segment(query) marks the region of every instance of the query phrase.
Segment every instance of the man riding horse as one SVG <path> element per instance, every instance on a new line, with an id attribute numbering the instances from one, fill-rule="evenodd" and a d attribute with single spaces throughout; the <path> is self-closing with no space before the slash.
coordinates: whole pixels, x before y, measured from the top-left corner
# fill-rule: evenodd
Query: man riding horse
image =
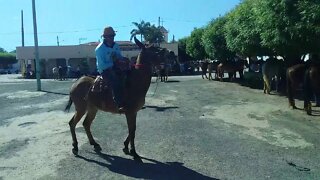
<path id="1" fill-rule="evenodd" d="M 136 44 L 141 50 L 126 79 L 126 81 L 123 96 L 123 100 L 125 101 L 126 109 L 124 113 L 127 120 L 128 131 L 128 135 L 124 142 L 123 153 L 131 155 L 135 158 L 133 159 L 142 160 L 135 150 L 135 136 L 137 112 L 142 109 L 145 103 L 145 98 L 151 83 L 152 75 L 152 67 L 160 64 L 161 63 L 167 63 L 169 51 L 167 49 L 158 47 L 143 45 L 138 39 L 134 38 Z M 73 102 L 75 106 L 75 112 L 69 123 L 71 133 L 73 142 L 72 143 L 73 147 L 72 151 L 76 156 L 78 153 L 78 143 L 76 135 L 76 125 L 85 114 L 85 116 L 83 123 L 84 128 L 89 140 L 90 144 L 93 145 L 96 151 L 101 151 L 100 145 L 95 141 L 90 128 L 92 123 L 96 116 L 98 110 L 119 114 L 118 104 L 114 103 L 112 88 L 108 87 L 103 92 L 96 92 L 90 91 L 95 82 L 95 78 L 90 76 L 83 76 L 76 81 L 75 81 L 71 88 L 70 92 L 69 101 L 65 109 L 65 110 L 69 110 Z M 106 69 L 114 73 L 114 70 L 111 68 L 113 64 L 108 62 L 111 66 Z M 114 36 L 114 31 L 110 31 L 110 27 L 104 35 L 108 35 L 108 31 Z M 105 60 L 105 57 L 99 57 L 102 55 L 98 53 L 97 57 Z M 104 74 L 105 67 L 99 69 Z M 103 43 L 99 47 L 107 48 Z M 109 40 L 113 42 L 113 37 Z M 112 48 L 115 48 L 114 43 Z M 117 59 L 121 58 L 119 55 Z M 131 147 L 129 150 L 129 143 Z M 109 78 L 107 73 L 107 78 Z"/>
<path id="2" fill-rule="evenodd" d="M 95 50 L 96 54 L 96 59 L 97 59 L 96 63 L 98 71 L 101 75 L 104 82 L 110 87 L 111 87 L 112 91 L 113 98 L 118 107 L 119 112 L 124 112 L 125 110 L 124 104 L 122 96 L 123 92 L 122 84 L 120 78 L 116 74 L 116 69 L 114 65 L 114 63 L 122 61 L 127 62 L 128 62 L 128 59 L 123 57 L 121 54 L 121 52 L 118 44 L 114 42 L 115 32 L 112 27 L 105 27 L 102 36 L 104 41 L 100 43 Z"/>

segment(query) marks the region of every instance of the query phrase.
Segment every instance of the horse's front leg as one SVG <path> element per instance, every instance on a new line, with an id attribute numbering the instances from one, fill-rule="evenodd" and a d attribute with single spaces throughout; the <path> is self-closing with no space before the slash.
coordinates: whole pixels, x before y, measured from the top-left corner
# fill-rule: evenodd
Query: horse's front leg
<path id="1" fill-rule="evenodd" d="M 133 159 L 141 159 L 141 157 L 136 153 L 135 148 L 135 143 L 134 143 L 136 127 L 136 119 L 137 113 L 135 112 L 133 113 L 126 113 L 126 116 L 128 128 L 128 133 L 129 133 L 127 138 L 126 139 L 124 143 L 125 146 L 123 150 L 127 155 L 127 152 L 135 158 Z M 129 152 L 128 148 L 128 145 L 130 141 L 131 148 Z"/>

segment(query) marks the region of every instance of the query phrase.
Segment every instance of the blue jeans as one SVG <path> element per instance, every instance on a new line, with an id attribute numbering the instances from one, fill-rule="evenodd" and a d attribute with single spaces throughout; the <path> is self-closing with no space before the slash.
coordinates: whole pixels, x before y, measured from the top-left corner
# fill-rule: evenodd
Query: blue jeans
<path id="1" fill-rule="evenodd" d="M 112 93 L 114 102 L 115 102 L 118 107 L 122 107 L 124 105 L 123 102 L 122 94 L 123 90 L 121 80 L 116 74 L 113 68 L 109 68 L 105 70 L 104 70 L 101 75 L 102 75 L 104 82 L 106 82 L 109 88 L 110 86 Z"/>

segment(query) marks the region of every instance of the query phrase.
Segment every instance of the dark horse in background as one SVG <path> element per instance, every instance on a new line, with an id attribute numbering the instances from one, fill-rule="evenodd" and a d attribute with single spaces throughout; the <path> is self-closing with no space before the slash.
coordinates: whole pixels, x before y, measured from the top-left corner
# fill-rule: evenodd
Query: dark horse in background
<path id="1" fill-rule="evenodd" d="M 201 72 L 202 70 L 201 76 L 202 74 L 202 79 L 204 79 L 204 76 L 207 80 L 208 78 L 207 73 L 208 69 L 209 61 L 205 60 L 206 61 L 200 62 Z"/>
<path id="2" fill-rule="evenodd" d="M 209 73 L 208 77 L 209 75 L 208 79 L 211 80 L 213 79 L 212 74 L 214 71 L 215 73 L 215 79 L 219 78 L 218 77 L 217 70 L 217 68 L 220 63 L 220 61 L 218 60 L 213 60 L 212 62 L 211 60 L 208 66 L 208 75 Z"/>
<path id="3" fill-rule="evenodd" d="M 320 96 L 320 66 L 319 64 L 317 65 L 312 65 L 308 68 L 306 69 L 304 77 L 304 87 L 303 85 L 304 91 L 304 108 L 308 115 L 311 115 L 312 110 L 311 105 L 311 101 L 314 97 L 314 94 L 317 98 L 318 97 Z"/>
<path id="4" fill-rule="evenodd" d="M 128 128 L 128 135 L 124 142 L 124 146 L 123 150 L 125 154 L 132 155 L 136 160 L 141 160 L 140 156 L 136 153 L 134 141 L 135 137 L 137 112 L 145 105 L 145 98 L 151 82 L 152 74 L 152 66 L 158 65 L 161 63 L 166 63 L 169 52 L 167 49 L 151 46 L 145 46 L 138 40 L 134 38 L 136 44 L 142 49 L 138 56 L 134 67 L 128 75 L 126 79 L 123 96 L 126 104 L 126 110 L 125 114 Z M 72 151 L 76 156 L 78 152 L 78 144 L 76 136 L 75 127 L 82 117 L 86 114 L 83 125 L 91 145 L 93 145 L 96 151 L 100 151 L 101 149 L 100 145 L 95 141 L 91 132 L 90 128 L 98 110 L 119 114 L 117 107 L 113 100 L 110 88 L 99 92 L 94 92 L 90 90 L 94 83 L 95 78 L 87 76 L 83 76 L 74 83 L 71 87 L 69 101 L 66 110 L 69 110 L 72 103 L 74 103 L 76 112 L 69 122 L 70 129 L 73 141 L 73 147 Z M 128 148 L 129 142 L 131 146 L 130 152 Z"/>
<path id="5" fill-rule="evenodd" d="M 296 104 L 295 106 L 294 96 L 297 89 L 299 89 L 303 90 L 304 96 L 304 109 L 308 112 L 306 113 L 311 114 L 311 105 L 310 101 L 315 97 L 316 97 L 316 102 L 318 107 L 319 103 L 317 100 L 320 96 L 319 89 L 320 85 L 319 72 L 320 61 L 317 55 L 313 54 L 309 60 L 305 62 L 301 62 L 288 68 L 286 73 L 287 89 L 287 94 L 289 102 L 289 107 L 290 105 L 293 109 L 297 109 Z"/>
<path id="6" fill-rule="evenodd" d="M 236 78 L 236 72 L 239 72 L 240 79 L 243 79 L 244 69 L 246 67 L 248 67 L 248 61 L 243 59 L 239 59 L 235 61 L 229 61 L 221 62 L 217 67 L 217 72 L 218 76 L 220 79 L 220 81 L 223 81 L 223 77 L 225 72 L 227 72 L 229 76 L 230 81 L 231 81 Z"/>
<path id="7" fill-rule="evenodd" d="M 293 108 L 293 109 L 297 109 L 296 105 L 295 104 L 294 96 L 296 93 L 297 89 L 301 89 L 303 88 L 304 76 L 306 69 L 306 64 L 302 63 L 291 66 L 287 69 L 286 73 L 287 91 L 287 95 L 289 103 L 289 106 Z"/>
<path id="8" fill-rule="evenodd" d="M 285 71 L 284 61 L 272 58 L 269 59 L 267 59 L 262 65 L 262 70 L 263 80 L 264 88 L 263 86 L 264 93 L 270 94 L 271 88 L 272 80 L 275 80 L 275 85 L 277 93 L 279 90 L 279 84 L 281 79 L 282 81 L 282 72 Z"/>

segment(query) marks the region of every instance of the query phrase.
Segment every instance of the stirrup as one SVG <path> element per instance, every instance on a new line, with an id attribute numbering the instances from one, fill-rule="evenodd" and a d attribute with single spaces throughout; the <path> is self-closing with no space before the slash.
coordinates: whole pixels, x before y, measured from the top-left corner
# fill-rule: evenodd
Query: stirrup
<path id="1" fill-rule="evenodd" d="M 119 107 L 118 110 L 119 113 L 122 114 L 120 113 L 124 113 L 128 110 L 124 107 Z"/>

